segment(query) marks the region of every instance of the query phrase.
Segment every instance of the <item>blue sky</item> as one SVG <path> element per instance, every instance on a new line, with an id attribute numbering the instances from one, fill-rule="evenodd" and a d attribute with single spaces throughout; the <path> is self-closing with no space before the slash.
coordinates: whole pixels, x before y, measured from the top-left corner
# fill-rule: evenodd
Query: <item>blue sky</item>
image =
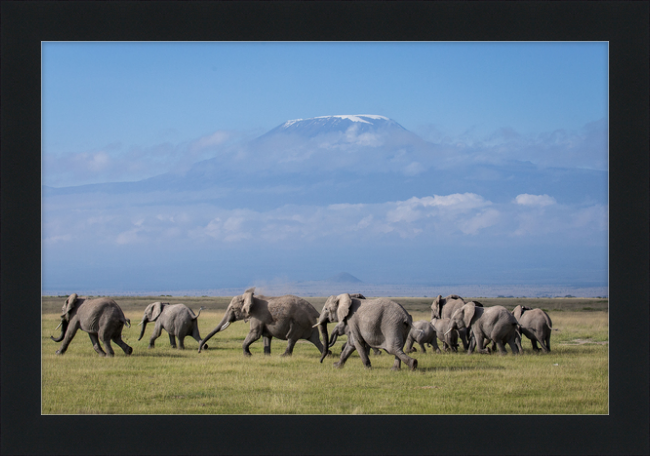
<path id="1" fill-rule="evenodd" d="M 137 287 L 186 289 L 253 285 L 259 280 L 317 280 L 345 270 L 374 284 L 387 281 L 427 283 L 436 280 L 451 283 L 605 283 L 607 279 L 607 191 L 608 51 L 606 43 L 43 43 L 42 112 L 43 185 L 57 187 L 140 180 L 168 173 L 184 173 L 207 158 L 225 175 L 243 171 L 234 164 L 244 155 L 247 175 L 205 190 L 83 193 L 43 197 L 43 235 L 44 289 L 91 287 L 126 291 Z M 309 180 L 344 185 L 342 174 L 353 170 L 335 169 L 330 150 L 302 144 L 302 155 L 282 170 L 283 148 L 255 156 L 247 142 L 288 120 L 340 114 L 374 114 L 389 117 L 417 136 L 408 152 L 368 148 L 346 155 L 343 163 L 364 168 L 369 176 L 352 192 L 309 192 Z M 317 178 L 305 178 L 305 171 L 330 167 Z M 247 256 L 265 257 L 254 268 L 241 258 Z M 346 252 L 356 253 L 343 267 L 337 260 Z M 70 251 L 77 253 L 73 265 L 62 260 Z M 372 179 L 388 179 L 379 191 L 372 184 Z M 264 185 L 255 183 L 262 172 L 268 179 Z M 67 223 L 71 210 L 80 223 Z"/>

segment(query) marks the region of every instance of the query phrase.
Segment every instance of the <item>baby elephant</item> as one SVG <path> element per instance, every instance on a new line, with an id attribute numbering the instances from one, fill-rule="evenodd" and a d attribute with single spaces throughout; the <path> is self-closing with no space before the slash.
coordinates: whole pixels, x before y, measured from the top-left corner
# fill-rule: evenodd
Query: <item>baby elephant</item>
<path id="1" fill-rule="evenodd" d="M 517 320 L 523 334 L 530 339 L 534 351 L 539 351 L 537 344 L 538 341 L 541 346 L 544 353 L 550 352 L 550 341 L 551 333 L 553 329 L 551 320 L 547 313 L 540 309 L 535 309 L 525 306 L 519 305 L 514 308 L 512 313 Z"/>
<path id="2" fill-rule="evenodd" d="M 179 340 L 179 348 L 184 350 L 184 337 L 190 336 L 200 343 L 201 339 L 199 332 L 197 319 L 204 307 L 200 308 L 199 312 L 196 316 L 193 311 L 184 304 L 177 304 L 171 305 L 168 303 L 155 302 L 147 306 L 144 312 L 143 318 L 140 324 L 142 328 L 140 336 L 138 340 L 142 339 L 148 322 L 156 322 L 155 328 L 149 342 L 149 348 L 154 348 L 155 341 L 161 334 L 162 329 L 168 332 L 172 348 L 176 348 L 176 336 Z M 208 348 L 204 344 L 204 348 Z"/>
<path id="3" fill-rule="evenodd" d="M 408 335 L 404 350 L 405 353 L 409 353 L 417 351 L 413 346 L 414 342 L 417 342 L 420 346 L 424 354 L 426 352 L 424 344 L 427 343 L 433 346 L 436 352 L 441 353 L 437 343 L 437 334 L 435 329 L 429 321 L 421 320 L 413 322 L 412 327 Z"/>
<path id="4" fill-rule="evenodd" d="M 447 331 L 451 328 L 452 322 L 450 318 L 435 318 L 431 320 L 431 324 L 434 328 L 436 332 L 438 339 L 440 339 L 443 344 L 443 348 L 446 352 L 450 350 L 454 352 L 458 352 L 458 331 Z"/>

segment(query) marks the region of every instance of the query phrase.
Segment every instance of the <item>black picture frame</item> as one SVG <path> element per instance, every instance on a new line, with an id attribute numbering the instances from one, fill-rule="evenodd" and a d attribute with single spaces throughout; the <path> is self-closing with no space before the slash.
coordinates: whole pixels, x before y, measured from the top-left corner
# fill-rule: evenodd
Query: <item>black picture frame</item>
<path id="1" fill-rule="evenodd" d="M 648 106 L 649 2 L 274 2 L 33 2 L 2 2 L 2 181 L 2 259 L 1 454 L 498 454 L 649 454 L 648 342 L 649 302 L 649 157 Z M 610 193 L 609 197 L 610 243 L 610 407 L 608 415 L 530 416 L 244 416 L 41 416 L 40 338 L 40 258 L 41 252 L 40 41 L 223 41 L 608 41 L 610 62 Z"/>

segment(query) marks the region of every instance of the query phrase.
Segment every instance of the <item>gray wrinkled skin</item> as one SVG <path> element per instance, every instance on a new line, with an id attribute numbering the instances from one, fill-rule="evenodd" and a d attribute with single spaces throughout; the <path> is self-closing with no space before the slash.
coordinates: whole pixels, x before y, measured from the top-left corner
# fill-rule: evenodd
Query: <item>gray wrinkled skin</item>
<path id="1" fill-rule="evenodd" d="M 50 337 L 54 342 L 62 342 L 61 347 L 55 352 L 60 355 L 64 354 L 79 328 L 88 333 L 95 351 L 102 356 L 115 356 L 111 345 L 111 341 L 115 342 L 128 356 L 133 352 L 132 348 L 123 341 L 121 337 L 122 329 L 125 324 L 130 328 L 130 322 L 124 315 L 123 311 L 114 300 L 107 298 L 88 299 L 83 297 L 79 298 L 75 293 L 68 297 L 62 309 L 61 322 L 62 329 L 61 334 L 58 338 Z M 106 352 L 101 348 L 100 339 L 103 344 Z"/>
<path id="2" fill-rule="evenodd" d="M 440 295 L 437 296 L 432 303 L 431 307 L 432 311 L 431 319 L 440 319 L 451 318 L 456 311 L 466 304 L 464 299 L 457 295 L 453 294 L 444 298 Z M 467 350 L 469 346 L 468 339 L 467 329 L 463 328 L 458 330 L 458 335 L 461 339 L 464 349 Z"/>
<path id="3" fill-rule="evenodd" d="M 346 346 L 335 366 L 342 367 L 350 355 L 357 350 L 365 367 L 371 368 L 367 347 L 382 349 L 395 356 L 395 362 L 392 369 L 400 369 L 402 360 L 413 370 L 417 367 L 417 361 L 404 353 L 403 348 L 412 326 L 412 318 L 401 305 L 388 299 L 382 298 L 367 300 L 351 298 L 349 294 L 345 293 L 337 296 L 330 296 L 323 307 L 317 324 L 320 328 L 325 346 L 329 344 L 327 329 L 327 324 L 331 322 L 337 322 L 348 327 L 336 331 L 349 331 L 351 341 Z"/>
<path id="4" fill-rule="evenodd" d="M 331 339 L 329 343 L 328 348 L 332 348 L 335 344 L 338 337 L 344 335 L 348 337 L 348 341 L 344 343 L 341 349 L 343 353 L 349 342 L 352 343 L 353 335 L 351 334 L 348 326 L 344 324 L 338 323 L 331 333 Z M 378 348 L 372 348 L 374 355 L 378 356 L 382 353 Z M 369 354 L 370 346 L 366 345 L 366 353 Z M 365 297 L 361 297 L 357 299 L 365 299 Z M 353 297 L 355 295 L 350 295 Z"/>
<path id="5" fill-rule="evenodd" d="M 435 329 L 429 321 L 422 320 L 413 322 L 413 326 L 410 331 L 404 349 L 405 354 L 417 351 L 413 346 L 416 341 L 419 344 L 423 352 L 426 353 L 425 343 L 432 345 L 436 352 L 441 353 L 437 343 L 437 334 Z"/>
<path id="6" fill-rule="evenodd" d="M 550 339 L 552 331 L 552 322 L 547 313 L 540 309 L 535 309 L 525 306 L 517 305 L 512 313 L 520 325 L 521 331 L 526 337 L 530 339 L 534 351 L 539 351 L 540 349 L 537 345 L 537 341 L 541 345 L 541 349 L 546 353 L 550 352 Z"/>
<path id="7" fill-rule="evenodd" d="M 176 341 L 178 337 L 178 348 L 185 349 L 184 342 L 185 337 L 190 336 L 200 343 L 201 339 L 198 327 L 198 316 L 188 307 L 184 304 L 173 304 L 156 302 L 146 306 L 141 323 L 142 329 L 138 341 L 143 337 L 147 323 L 151 322 L 155 322 L 155 326 L 149 342 L 149 348 L 154 348 L 156 339 L 160 336 L 163 329 L 169 334 L 170 343 L 173 348 L 177 348 Z"/>
<path id="8" fill-rule="evenodd" d="M 328 353 L 319 339 L 318 330 L 313 327 L 318 317 L 318 311 L 307 301 L 299 297 L 291 295 L 276 297 L 254 296 L 254 289 L 249 289 L 242 295 L 233 297 L 221 322 L 199 343 L 199 354 L 206 343 L 214 334 L 224 329 L 231 323 L 239 320 L 250 319 L 250 331 L 245 339 L 242 347 L 245 356 L 252 356 L 248 347 L 262 336 L 264 344 L 264 354 L 271 354 L 271 341 L 273 337 L 288 341 L 286 349 L 282 356 L 290 356 L 297 341 L 302 339 L 307 340 L 316 346 L 321 354 Z"/>
<path id="9" fill-rule="evenodd" d="M 467 328 L 471 331 L 478 347 L 479 353 L 489 353 L 488 349 L 484 348 L 484 340 L 487 339 L 496 343 L 501 354 L 506 354 L 504 344 L 508 344 L 511 348 L 513 354 L 518 354 L 519 350 L 516 343 L 516 337 L 517 321 L 513 315 L 502 306 L 496 306 L 485 308 L 476 306 L 473 302 L 469 302 L 455 312 L 451 319 L 453 329 L 462 329 Z M 468 354 L 472 354 L 474 346 L 468 346 Z"/>
<path id="10" fill-rule="evenodd" d="M 452 323 L 450 318 L 435 318 L 430 321 L 435 330 L 438 338 L 443 344 L 443 350 L 457 352 L 458 350 L 458 330 L 452 329 L 454 330 L 449 331 L 451 327 Z"/>

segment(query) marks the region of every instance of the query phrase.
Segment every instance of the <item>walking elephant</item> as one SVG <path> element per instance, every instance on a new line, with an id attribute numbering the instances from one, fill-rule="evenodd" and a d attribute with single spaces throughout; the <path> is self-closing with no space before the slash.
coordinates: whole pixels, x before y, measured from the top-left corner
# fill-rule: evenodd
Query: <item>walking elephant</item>
<path id="1" fill-rule="evenodd" d="M 443 344 L 443 350 L 457 352 L 458 350 L 458 330 L 447 331 L 450 329 L 452 322 L 450 318 L 435 318 L 431 320 L 431 324 L 435 330 L 438 338 Z"/>
<path id="2" fill-rule="evenodd" d="M 200 343 L 201 339 L 199 332 L 197 319 L 204 307 L 199 308 L 199 313 L 195 315 L 193 311 L 184 304 L 177 304 L 171 305 L 168 303 L 156 302 L 146 306 L 141 323 L 142 327 L 138 341 L 142 339 L 148 322 L 156 322 L 153 333 L 150 339 L 148 348 L 154 348 L 155 340 L 160 336 L 163 329 L 168 333 L 172 348 L 177 348 L 176 343 L 176 338 L 178 338 L 178 345 L 180 349 L 185 349 L 184 340 L 186 336 L 190 336 Z"/>
<path id="3" fill-rule="evenodd" d="M 418 351 L 413 346 L 416 341 L 419 344 L 423 352 L 426 353 L 426 349 L 424 345 L 426 343 L 431 344 L 437 353 L 441 352 L 437 342 L 437 333 L 432 324 L 429 321 L 421 320 L 413 322 L 413 325 L 408 335 L 404 350 L 405 353 L 409 353 Z"/>
<path id="4" fill-rule="evenodd" d="M 417 367 L 417 361 L 404 353 L 403 348 L 412 325 L 412 318 L 401 305 L 393 301 L 383 298 L 367 300 L 351 298 L 349 294 L 345 293 L 337 296 L 330 296 L 324 305 L 317 323 L 314 327 L 319 327 L 325 346 L 329 345 L 327 326 L 328 322 L 338 322 L 336 331 L 347 330 L 340 326 L 347 326 L 350 336 L 349 341 L 335 366 L 342 367 L 350 355 L 357 350 L 365 367 L 371 368 L 367 347 L 382 349 L 395 356 L 394 369 L 400 369 L 402 360 L 413 370 Z M 320 362 L 326 357 L 323 352 Z"/>
<path id="5" fill-rule="evenodd" d="M 466 304 L 465 303 L 464 299 L 457 295 L 453 294 L 443 298 L 440 294 L 435 298 L 431 306 L 432 312 L 431 319 L 438 318 L 438 319 L 451 318 L 456 311 Z M 458 329 L 458 335 L 461 339 L 464 348 L 466 351 L 469 347 L 467 329 Z M 473 301 L 477 307 L 483 307 L 483 305 L 477 301 Z"/>
<path id="6" fill-rule="evenodd" d="M 452 324 L 448 331 L 455 329 L 469 329 L 475 339 L 480 353 L 490 353 L 484 346 L 484 339 L 488 339 L 495 342 L 501 354 L 506 354 L 504 344 L 509 344 L 514 355 L 519 353 L 515 340 L 517 325 L 517 321 L 513 315 L 503 306 L 496 306 L 485 308 L 476 306 L 474 302 L 469 302 L 456 311 L 452 317 Z M 473 352 L 473 346 L 468 346 L 468 355 Z"/>
<path id="7" fill-rule="evenodd" d="M 302 338 L 314 344 L 322 354 L 326 355 L 331 352 L 324 348 L 319 338 L 317 329 L 313 328 L 319 315 L 317 310 L 307 301 L 299 297 L 291 295 L 276 297 L 254 296 L 254 288 L 250 288 L 242 295 L 233 297 L 222 320 L 199 344 L 199 353 L 205 347 L 205 343 L 216 333 L 225 329 L 233 322 L 245 319 L 250 319 L 250 330 L 243 343 L 243 351 L 245 356 L 252 356 L 248 347 L 262 336 L 264 347 L 264 354 L 271 354 L 271 340 L 274 336 L 279 339 L 288 341 L 286 349 L 282 356 L 291 356 L 295 343 Z"/>
<path id="8" fill-rule="evenodd" d="M 546 353 L 550 352 L 550 338 L 553 330 L 552 326 L 552 322 L 548 314 L 544 311 L 540 309 L 535 309 L 525 306 L 519 305 L 514 308 L 512 313 L 518 322 L 522 332 L 526 337 L 530 339 L 534 351 L 539 351 L 540 349 L 537 345 L 537 341 L 541 345 L 541 349 Z"/>
<path id="9" fill-rule="evenodd" d="M 122 310 L 114 300 L 107 298 L 88 299 L 84 297 L 79 298 L 76 294 L 70 294 L 62 308 L 61 321 L 61 333 L 58 338 L 50 337 L 54 342 L 62 342 L 61 347 L 55 352 L 60 355 L 64 354 L 79 328 L 88 333 L 95 351 L 102 356 L 115 356 L 111 344 L 111 340 L 121 347 L 126 355 L 130 355 L 134 350 L 121 339 L 122 328 L 125 324 L 130 328 L 130 320 L 126 318 Z M 104 345 L 105 353 L 100 344 L 100 339 Z"/>
<path id="10" fill-rule="evenodd" d="M 344 351 L 347 345 L 351 343 L 351 338 L 353 337 L 350 333 L 349 327 L 344 324 L 342 325 L 337 325 L 334 329 L 330 335 L 330 340 L 328 348 L 332 348 L 336 342 L 338 337 L 343 335 L 347 336 L 347 342 L 345 342 L 341 348 L 342 351 Z M 376 348 L 372 348 L 374 355 L 381 355 L 382 352 Z M 371 347 L 368 346 L 367 350 L 368 355 Z M 366 299 L 364 298 L 358 298 L 361 299 Z"/>

